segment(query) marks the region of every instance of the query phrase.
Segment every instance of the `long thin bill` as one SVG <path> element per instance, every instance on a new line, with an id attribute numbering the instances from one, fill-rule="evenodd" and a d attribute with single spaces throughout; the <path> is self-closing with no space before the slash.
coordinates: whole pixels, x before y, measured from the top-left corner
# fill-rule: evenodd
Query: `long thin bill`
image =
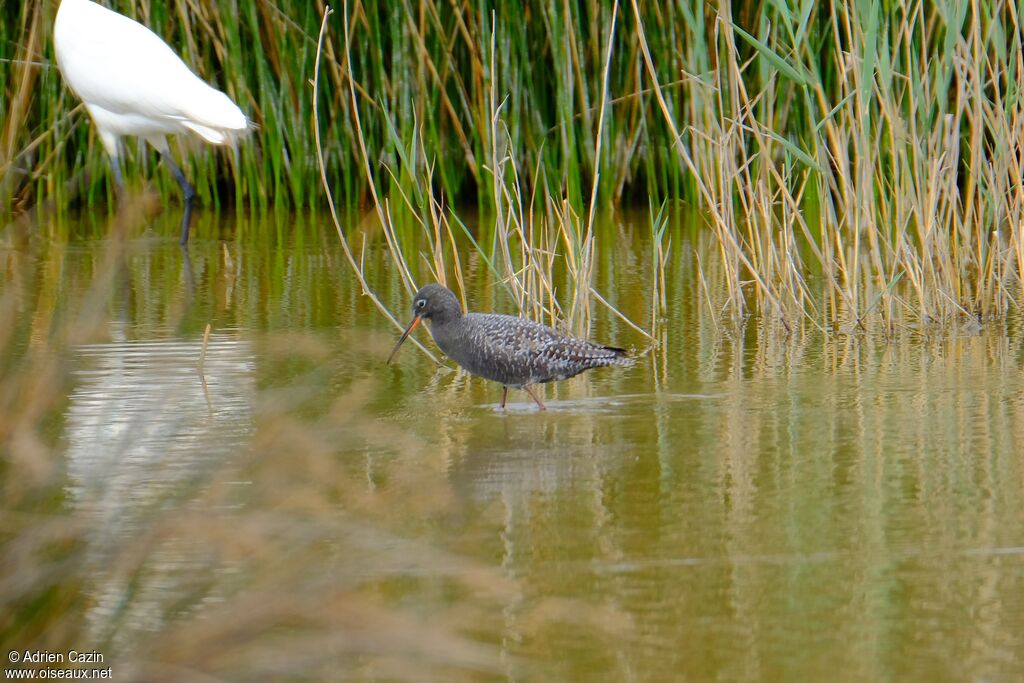
<path id="1" fill-rule="evenodd" d="M 389 365 L 397 353 L 400 347 L 417 325 L 421 322 L 421 318 L 419 316 L 415 316 L 404 331 L 395 346 L 387 361 Z"/>

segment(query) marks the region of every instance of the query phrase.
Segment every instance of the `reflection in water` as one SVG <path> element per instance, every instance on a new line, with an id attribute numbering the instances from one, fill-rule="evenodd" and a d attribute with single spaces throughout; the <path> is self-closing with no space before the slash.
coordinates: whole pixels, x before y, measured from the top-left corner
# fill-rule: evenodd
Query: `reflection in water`
<path id="1" fill-rule="evenodd" d="M 93 637 L 104 643 L 113 628 L 126 628 L 125 632 L 161 629 L 168 603 L 183 592 L 176 582 L 191 583 L 190 565 L 205 566 L 190 555 L 190 549 L 158 544 L 148 565 L 151 574 L 141 584 L 129 585 L 108 563 L 115 549 L 123 548 L 127 538 L 144 544 L 154 521 L 186 500 L 246 442 L 253 429 L 252 405 L 255 359 L 248 342 L 226 335 L 210 335 L 201 375 L 198 366 L 203 342 L 192 340 L 127 341 L 120 326 L 114 326 L 114 342 L 83 346 L 78 351 L 75 387 L 68 399 L 66 424 L 69 494 L 74 505 L 92 519 L 88 540 L 95 579 L 88 618 Z"/>

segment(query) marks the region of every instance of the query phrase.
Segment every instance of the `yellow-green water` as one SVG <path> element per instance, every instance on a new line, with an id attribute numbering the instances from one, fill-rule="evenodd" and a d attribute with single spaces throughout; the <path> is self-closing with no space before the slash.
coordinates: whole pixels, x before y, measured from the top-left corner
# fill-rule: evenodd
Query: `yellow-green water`
<path id="1" fill-rule="evenodd" d="M 1024 348 L 1015 321 L 942 335 L 908 334 L 896 340 L 783 333 L 751 321 L 739 328 L 711 319 L 698 279 L 688 225 L 677 230 L 667 279 L 669 304 L 656 347 L 597 305 L 591 336 L 643 353 L 634 369 L 602 369 L 547 388 L 544 414 L 520 391 L 502 412 L 499 386 L 438 367 L 409 344 L 391 366 L 384 363 L 398 333 L 363 295 L 325 222 L 304 217 L 261 223 L 204 214 L 186 258 L 173 239 L 177 216 L 167 214 L 109 238 L 104 220 L 39 221 L 26 236 L 9 229 L 0 249 L 3 360 L 0 567 L 0 640 L 4 651 L 100 651 L 115 680 L 180 680 L 207 674 L 223 680 L 573 680 L 1012 681 L 1024 678 Z M 595 287 L 644 328 L 650 329 L 649 252 L 639 227 L 613 223 L 600 232 Z M 372 230 L 365 258 L 369 283 L 404 323 L 410 299 Z M 475 258 L 464 263 L 473 308 L 511 312 L 511 303 Z"/>

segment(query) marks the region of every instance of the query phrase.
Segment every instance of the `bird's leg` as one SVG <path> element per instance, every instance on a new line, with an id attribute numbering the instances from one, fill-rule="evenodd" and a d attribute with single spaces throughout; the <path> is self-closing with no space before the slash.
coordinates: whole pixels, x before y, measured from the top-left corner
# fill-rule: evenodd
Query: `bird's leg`
<path id="1" fill-rule="evenodd" d="M 534 390 L 530 385 L 526 385 L 522 388 L 531 396 L 538 406 L 541 411 L 545 411 L 546 409 L 542 399 Z"/>
<path id="2" fill-rule="evenodd" d="M 119 157 L 116 153 L 108 155 L 115 184 L 117 197 L 119 202 L 123 202 L 126 196 L 126 191 L 120 166 Z"/>
<path id="3" fill-rule="evenodd" d="M 500 406 L 502 410 L 505 408 L 507 399 L 508 387 L 503 385 L 503 390 L 501 402 Z"/>
<path id="4" fill-rule="evenodd" d="M 125 186 L 122 174 L 118 146 L 116 140 L 108 149 L 108 157 L 113 177 L 116 210 L 112 214 L 117 217 L 111 224 L 119 236 L 124 236 L 129 225 L 133 222 L 137 212 L 130 210 L 131 206 L 128 192 Z"/>
<path id="5" fill-rule="evenodd" d="M 169 149 L 170 148 L 160 149 L 162 158 L 171 170 L 183 193 L 184 209 L 181 232 L 180 244 L 183 246 L 187 244 L 193 204 L 196 194 L 194 187 L 189 183 L 184 174 L 176 163 Z"/>
<path id="6" fill-rule="evenodd" d="M 111 132 L 100 129 L 99 136 L 102 144 L 107 153 L 115 185 L 115 191 L 119 205 L 123 205 L 127 195 L 125 188 L 120 162 L 120 146 L 119 137 Z"/>

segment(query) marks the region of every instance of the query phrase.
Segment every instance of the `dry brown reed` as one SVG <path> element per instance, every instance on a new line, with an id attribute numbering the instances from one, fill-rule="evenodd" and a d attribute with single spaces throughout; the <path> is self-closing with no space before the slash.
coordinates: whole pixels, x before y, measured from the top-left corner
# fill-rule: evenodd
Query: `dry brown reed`
<path id="1" fill-rule="evenodd" d="M 941 2 L 942 7 L 897 4 L 896 18 L 884 28 L 845 3 L 836 18 L 836 39 L 822 61 L 805 47 L 785 58 L 734 24 L 726 6 L 715 23 L 721 61 L 710 77 L 687 76 L 690 93 L 708 106 L 688 131 L 690 144 L 679 153 L 695 175 L 729 275 L 727 308 L 736 321 L 753 311 L 780 321 L 786 330 L 803 321 L 832 334 L 876 328 L 887 333 L 1003 317 L 1020 297 L 1024 102 L 1007 96 L 1023 72 L 1020 59 L 1006 60 L 996 37 L 982 32 L 985 21 L 1007 22 L 1010 53 L 1021 55 L 1020 20 L 1012 8 L 978 5 L 965 15 Z M 782 92 L 793 92 L 825 115 L 796 142 L 781 134 L 795 105 Z M 751 72 L 764 69 L 767 61 L 774 73 L 759 91 L 750 92 Z M 964 19 L 963 32 L 947 33 L 944 45 L 936 46 L 943 24 Z M 816 66 L 825 61 L 839 66 L 832 83 Z M 738 41 L 755 47 L 748 59 Z"/>
<path id="2" fill-rule="evenodd" d="M 405 169 L 413 168 L 408 191 L 391 167 L 382 168 L 396 190 L 402 216 L 409 217 L 415 227 L 412 234 L 398 227 L 392 202 L 382 196 L 366 144 L 357 99 L 364 95 L 350 69 L 334 80 L 347 82 L 355 132 L 372 201 L 389 253 L 408 293 L 417 288 L 416 262 L 422 259 L 424 272 L 433 280 L 452 287 L 461 295 L 466 308 L 465 291 L 457 227 L 463 232 L 522 314 L 585 336 L 590 325 L 592 300 L 598 301 L 640 333 L 653 340 L 653 335 L 628 319 L 593 288 L 594 223 L 596 219 L 599 174 L 594 175 L 589 213 L 582 217 L 569 200 L 553 194 L 547 186 L 533 185 L 531 193 L 523 187 L 523 176 L 515 161 L 521 156 L 513 150 L 514 140 L 503 113 L 507 98 L 499 98 L 496 78 L 490 81 L 487 139 L 482 147 L 489 151 L 484 166 L 491 178 L 494 201 L 493 251 L 475 241 L 456 214 L 436 195 L 433 168 L 421 129 L 410 142 L 401 139 L 393 125 L 387 124 Z M 362 262 L 357 262 L 337 214 L 324 160 L 324 151 L 317 131 L 317 153 L 321 160 L 322 181 L 336 231 L 345 254 L 368 294 Z M 608 97 L 607 72 L 611 61 L 615 21 L 609 29 L 604 65 L 606 86 L 602 92 L 594 154 L 599 160 L 603 146 L 602 129 Z M 314 84 L 314 125 L 319 128 L 318 107 L 320 80 L 320 62 L 330 10 L 323 18 Z M 343 6 L 344 65 L 352 65 L 348 4 Z M 494 72 L 498 68 L 495 29 L 491 34 L 489 68 Z M 411 243 L 421 239 L 426 246 L 419 253 Z M 535 168 L 529 177 L 541 176 Z M 384 310 L 376 296 L 373 301 Z M 397 325 L 396 317 L 386 314 Z"/>
<path id="3" fill-rule="evenodd" d="M 443 2 L 346 5 L 343 40 L 323 40 L 312 64 L 322 4 L 284 2 L 244 6 L 240 17 L 207 0 L 133 0 L 120 9 L 152 24 L 241 102 L 262 127 L 253 148 L 233 168 L 202 158 L 189 160 L 200 187 L 212 187 L 230 169 L 237 197 L 258 207 L 314 204 L 313 173 L 352 203 L 368 198 L 408 289 L 427 276 L 461 286 L 460 254 L 482 258 L 509 300 L 525 315 L 585 331 L 592 312 L 594 221 L 629 188 L 640 205 L 682 197 L 692 201 L 719 242 L 719 257 L 730 274 L 728 294 L 711 305 L 733 323 L 755 314 L 777 322 L 784 332 L 804 323 L 829 334 L 875 328 L 887 332 L 1001 317 L 1020 303 L 1024 153 L 1022 30 L 1018 5 L 991 1 L 789 3 L 682 5 L 630 2 L 622 4 L 526 2 L 485 12 Z M 4 11 L 0 71 L 7 107 L 0 129 L 0 201 L 9 209 L 49 200 L 63 207 L 81 190 L 89 201 L 106 191 L 96 170 L 102 155 L 55 69 L 45 69 L 53 7 L 43 2 Z M 486 222 L 468 231 L 451 204 L 475 197 Z M 294 76 L 315 69 L 318 88 L 311 99 Z M 246 47 L 257 38 L 264 49 L 254 56 Z M 356 30 L 363 39 L 359 50 L 348 47 Z M 351 251 L 351 263 L 361 263 L 360 247 Z"/>

